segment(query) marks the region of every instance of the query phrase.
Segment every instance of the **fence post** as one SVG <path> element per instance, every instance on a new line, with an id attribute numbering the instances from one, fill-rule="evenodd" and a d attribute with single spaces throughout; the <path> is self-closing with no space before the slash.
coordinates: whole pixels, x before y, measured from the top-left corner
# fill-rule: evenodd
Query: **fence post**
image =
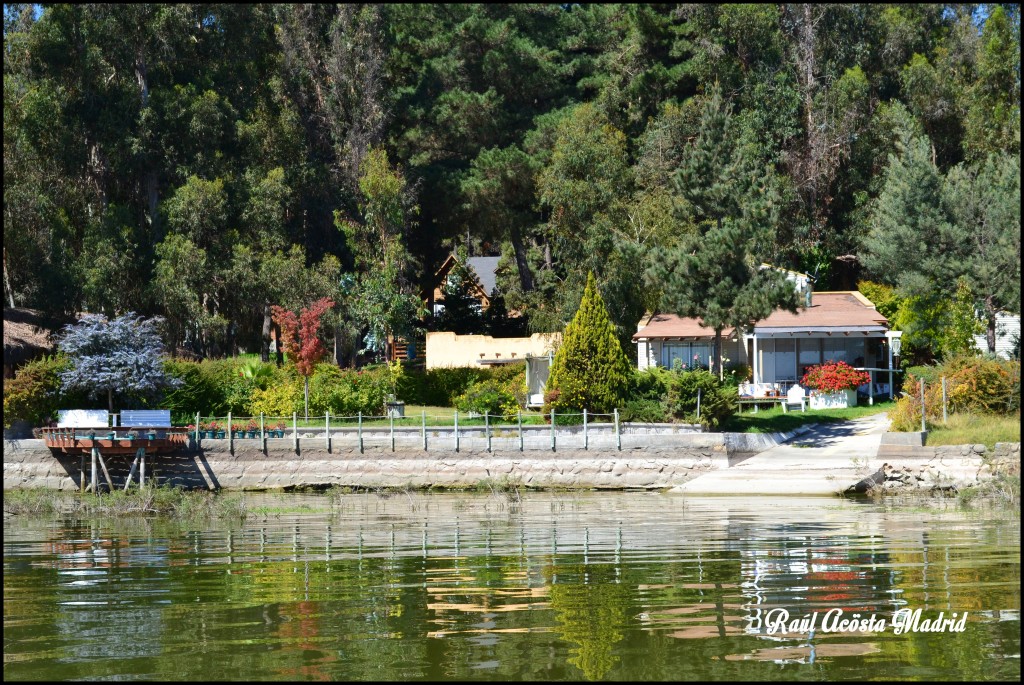
<path id="1" fill-rule="evenodd" d="M 583 427 L 584 449 L 587 450 L 588 448 L 588 413 L 586 407 L 583 410 Z"/>
<path id="2" fill-rule="evenodd" d="M 389 410 L 390 431 L 390 435 L 391 449 L 393 453 L 395 450 L 394 421 L 394 413 Z"/>
<path id="3" fill-rule="evenodd" d="M 229 436 L 229 452 L 233 454 L 233 431 L 231 430 L 232 424 L 232 414 L 230 410 L 227 415 L 227 425 Z"/>
<path id="4" fill-rule="evenodd" d="M 921 427 L 921 431 L 924 432 L 926 431 L 925 407 L 925 383 L 924 379 L 921 380 L 920 391 L 922 408 Z"/>
<path id="5" fill-rule="evenodd" d="M 267 447 L 266 443 L 266 439 L 264 418 L 264 414 L 265 413 L 261 412 L 260 417 L 260 432 L 261 448 L 265 453 Z"/>
<path id="6" fill-rule="evenodd" d="M 555 411 L 553 408 L 551 411 L 551 448 L 553 452 L 556 451 L 555 421 Z"/>
<path id="7" fill-rule="evenodd" d="M 518 433 L 519 435 L 520 451 L 523 452 L 524 448 L 523 438 L 521 409 L 517 410 Z"/>
<path id="8" fill-rule="evenodd" d="M 200 428 L 199 430 L 200 422 L 200 413 L 198 412 L 196 413 L 195 428 L 195 440 L 197 448 L 199 447 L 200 435 Z"/>
<path id="9" fill-rule="evenodd" d="M 941 376 L 942 388 L 942 399 L 943 419 L 943 423 L 946 424 L 948 419 L 947 410 L 947 395 L 946 378 Z"/>
<path id="10" fill-rule="evenodd" d="M 619 415 L 618 410 L 616 407 L 614 410 L 614 417 L 615 431 L 617 450 L 621 450 L 621 436 L 619 422 Z"/>
<path id="11" fill-rule="evenodd" d="M 363 448 L 362 425 L 362 415 L 361 410 L 358 412 L 358 416 L 357 433 L 358 437 L 359 449 L 360 453 L 363 453 Z"/>
<path id="12" fill-rule="evenodd" d="M 293 447 L 296 453 L 298 453 L 298 447 L 297 422 L 297 413 L 293 411 Z"/>
<path id="13" fill-rule="evenodd" d="M 701 394 L 701 390 L 698 386 L 697 395 L 696 418 L 699 424 L 700 420 L 700 410 Z"/>
<path id="14" fill-rule="evenodd" d="M 331 450 L 331 440 L 329 418 L 329 410 L 325 410 L 326 437 L 326 443 L 327 451 L 330 452 Z"/>
<path id="15" fill-rule="evenodd" d="M 485 426 L 486 448 L 487 452 L 491 452 L 491 438 L 489 426 L 489 411 L 485 409 Z"/>
<path id="16" fill-rule="evenodd" d="M 455 447 L 455 451 L 458 452 L 459 450 L 459 443 L 458 420 L 458 410 L 456 409 L 454 413 L 454 427 Z"/>
<path id="17" fill-rule="evenodd" d="M 426 421 L 425 410 L 422 410 L 422 434 L 423 448 L 425 451 L 428 449 L 426 429 Z"/>
<path id="18" fill-rule="evenodd" d="M 98 495 L 99 493 L 97 465 L 97 460 L 98 450 L 94 445 L 91 450 L 91 485 L 93 489 L 93 494 Z"/>

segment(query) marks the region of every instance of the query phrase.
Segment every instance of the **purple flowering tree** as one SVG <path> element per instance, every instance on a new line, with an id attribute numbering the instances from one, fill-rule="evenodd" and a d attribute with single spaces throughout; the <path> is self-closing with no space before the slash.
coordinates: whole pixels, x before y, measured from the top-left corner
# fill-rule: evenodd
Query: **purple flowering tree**
<path id="1" fill-rule="evenodd" d="M 66 326 L 58 347 L 72 359 L 72 367 L 61 373 L 62 391 L 82 389 L 91 397 L 98 397 L 105 392 L 108 399 L 109 411 L 113 412 L 113 394 L 138 396 L 154 395 L 160 388 L 176 386 L 181 382 L 166 375 L 163 366 L 163 345 L 156 328 L 160 318 L 144 319 L 133 311 L 111 320 L 99 314 L 86 315 L 76 324 Z"/>

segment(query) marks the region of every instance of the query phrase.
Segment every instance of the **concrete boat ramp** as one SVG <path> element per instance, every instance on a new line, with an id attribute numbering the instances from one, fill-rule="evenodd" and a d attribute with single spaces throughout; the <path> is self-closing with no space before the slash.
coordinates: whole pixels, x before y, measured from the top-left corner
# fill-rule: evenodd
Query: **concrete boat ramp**
<path id="1" fill-rule="evenodd" d="M 839 423 L 817 424 L 798 432 L 784 443 L 752 455 L 730 455 L 728 468 L 710 471 L 671 489 L 672 492 L 705 495 L 833 495 L 844 492 L 881 470 L 885 459 L 878 456 L 882 436 L 891 423 L 884 413 Z"/>

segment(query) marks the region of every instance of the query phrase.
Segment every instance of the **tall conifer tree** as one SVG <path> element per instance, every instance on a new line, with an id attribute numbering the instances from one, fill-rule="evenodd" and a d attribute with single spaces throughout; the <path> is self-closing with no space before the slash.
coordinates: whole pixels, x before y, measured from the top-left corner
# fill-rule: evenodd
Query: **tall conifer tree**
<path id="1" fill-rule="evenodd" d="M 698 134 L 694 143 L 686 152 L 675 178 L 678 191 L 691 205 L 700 229 L 697 235 L 684 238 L 674 248 L 655 251 L 647 275 L 649 281 L 661 290 L 661 308 L 683 317 L 699 317 L 701 324 L 715 331 L 715 356 L 719 374 L 722 379 L 722 331 L 728 327 L 747 328 L 779 307 L 796 312 L 797 298 L 793 286 L 779 269 L 760 269 L 761 251 L 772 244 L 780 204 L 771 169 L 758 164 L 748 152 L 738 145 L 731 115 L 716 86 L 703 110 Z"/>

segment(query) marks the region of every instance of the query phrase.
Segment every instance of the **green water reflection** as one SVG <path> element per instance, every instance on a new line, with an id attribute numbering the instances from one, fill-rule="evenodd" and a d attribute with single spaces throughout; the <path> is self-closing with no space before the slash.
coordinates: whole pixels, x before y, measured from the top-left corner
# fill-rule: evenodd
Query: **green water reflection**
<path id="1" fill-rule="evenodd" d="M 347 495 L 336 501 L 317 495 L 250 495 L 250 504 L 269 512 L 244 522 L 217 521 L 195 528 L 167 521 L 49 521 L 6 516 L 4 526 L 4 678 L 14 680 L 132 679 L 137 680 L 799 680 L 811 679 L 1019 680 L 1020 520 L 994 520 L 953 510 L 902 511 L 871 503 L 789 498 L 775 500 L 695 499 L 659 493 L 529 493 L 521 501 L 471 494 Z M 837 608 L 888 619 L 900 607 L 921 608 L 926 616 L 970 612 L 964 633 L 767 633 L 767 613 L 784 607 L 794 616 Z"/>

